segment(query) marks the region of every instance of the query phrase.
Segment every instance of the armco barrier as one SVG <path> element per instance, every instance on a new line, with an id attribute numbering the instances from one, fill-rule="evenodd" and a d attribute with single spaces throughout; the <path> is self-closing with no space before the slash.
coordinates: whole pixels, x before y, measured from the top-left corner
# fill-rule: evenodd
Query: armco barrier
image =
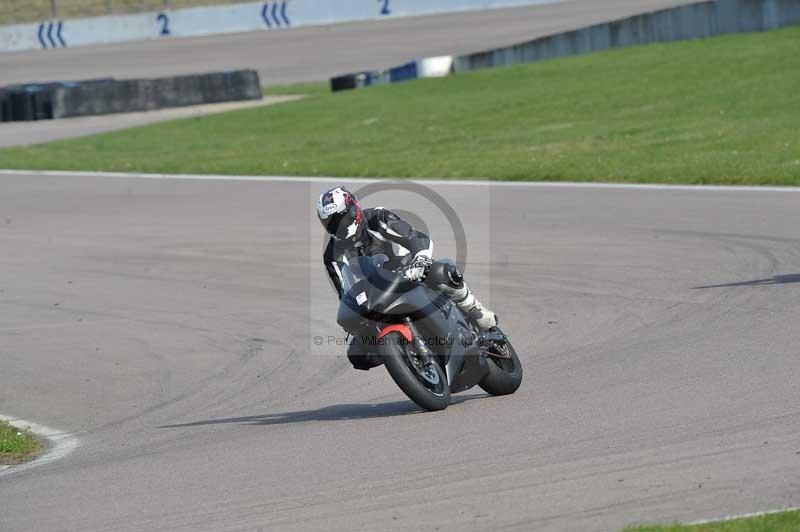
<path id="1" fill-rule="evenodd" d="M 475 53 L 455 58 L 453 68 L 454 72 L 464 72 L 478 69 L 511 65 L 599 51 L 614 47 L 619 47 L 702 38 L 732 33 L 760 31 L 800 24 L 800 0 L 711 0 L 634 16 L 577 30 L 541 38 L 508 47 Z"/>
<path id="2" fill-rule="evenodd" d="M 454 61 L 454 72 L 463 72 L 478 69 L 532 62 L 594 52 L 610 48 L 714 36 L 714 2 L 709 1 L 636 16 L 577 30 L 544 37 L 508 47 L 456 57 Z"/>
<path id="3" fill-rule="evenodd" d="M 375 71 L 363 72 L 335 77 L 330 80 L 332 92 L 366 87 L 375 85 L 391 83 L 426 77 L 442 77 L 452 73 L 453 60 L 452 56 L 438 56 L 410 62 L 384 71 Z"/>
<path id="4" fill-rule="evenodd" d="M 605 50 L 610 48 L 703 38 L 732 33 L 760 31 L 800 24 L 800 0 L 709 0 L 634 16 L 589 27 L 557 34 L 502 48 L 474 53 L 452 59 L 452 72 L 465 72 L 473 70 L 526 63 Z M 332 91 L 360 88 L 380 83 L 401 81 L 427 76 L 418 71 L 418 65 L 431 61 L 440 61 L 446 58 L 428 58 L 390 69 L 386 71 L 345 75 L 331 79 Z M 438 75 L 442 75 L 442 67 L 437 67 Z"/>
<path id="5" fill-rule="evenodd" d="M 565 0 L 269 0 L 265 2 L 255 2 L 124 15 L 65 20 L 50 20 L 39 23 L 0 27 L 0 52 L 22 50 L 59 48 L 116 42 L 255 31 L 272 31 L 296 27 L 374 20 L 452 12 L 555 3 Z"/>
<path id="6" fill-rule="evenodd" d="M 164 108 L 231 101 L 258 100 L 262 97 L 258 73 L 252 70 L 226 72 L 153 79 L 123 80 L 104 79 L 79 82 L 62 82 L 8 87 L 0 90 L 1 121 L 25 121 L 153 110 Z"/>

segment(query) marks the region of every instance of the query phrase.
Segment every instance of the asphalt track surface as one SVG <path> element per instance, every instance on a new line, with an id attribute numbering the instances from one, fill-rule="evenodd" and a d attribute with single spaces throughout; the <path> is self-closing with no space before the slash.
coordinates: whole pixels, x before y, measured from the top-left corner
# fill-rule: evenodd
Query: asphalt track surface
<path id="1" fill-rule="evenodd" d="M 468 278 L 480 296 L 492 302 L 521 355 L 527 377 L 516 395 L 494 399 L 472 389 L 442 413 L 419 413 L 380 368 L 365 373 L 351 370 L 340 346 L 314 352 L 311 335 L 337 335 L 335 298 L 325 282 L 319 255 L 321 239 L 311 206 L 323 183 L 124 179 L 92 176 L 49 177 L 3 174 L 0 201 L 0 412 L 75 433 L 82 445 L 66 459 L 0 477 L 0 531 L 517 530 L 616 530 L 632 522 L 691 520 L 800 504 L 800 362 L 797 356 L 800 313 L 799 193 L 456 185 L 432 186 L 460 213 L 469 241 Z M 440 256 L 454 253 L 447 223 L 426 217 Z M 368 200 L 421 211 L 426 201 L 398 194 Z"/>
<path id="2" fill-rule="evenodd" d="M 420 414 L 380 368 L 363 374 L 350 369 L 340 346 L 313 347 L 311 337 L 340 334 L 334 323 L 335 304 L 318 262 L 319 234 L 309 206 L 323 184 L 20 176 L 1 176 L 0 213 L 0 413 L 36 421 L 75 434 L 81 447 L 64 459 L 22 471 L 0 473 L 0 531 L 295 530 L 614 530 L 633 522 L 691 520 L 799 505 L 800 493 L 798 318 L 800 271 L 798 194 L 777 192 L 434 186 L 461 214 L 470 244 L 469 282 L 500 313 L 527 369 L 524 385 L 512 398 L 487 398 L 478 389 L 459 395 L 448 411 Z M 279 32 L 0 55 L 0 83 L 62 78 L 149 76 L 255 66 L 266 84 L 320 79 L 346 71 L 387 66 L 414 57 L 479 50 L 679 2 L 602 1 Z M 453 255 L 447 225 L 433 216 L 430 226 L 440 255 Z M 401 196 L 382 202 L 417 209 L 419 201 Z"/>
<path id="3" fill-rule="evenodd" d="M 382 69 L 423 57 L 466 53 L 522 42 L 536 37 L 673 5 L 690 3 L 694 0 L 573 0 L 559 4 L 452 14 L 337 25 L 193 38 L 183 38 L 42 51 L 0 53 L 0 86 L 12 83 L 107 77 L 129 78 L 167 76 L 228 69 L 255 68 L 260 72 L 262 84 L 268 85 L 327 79 L 332 76 L 367 69 Z"/>

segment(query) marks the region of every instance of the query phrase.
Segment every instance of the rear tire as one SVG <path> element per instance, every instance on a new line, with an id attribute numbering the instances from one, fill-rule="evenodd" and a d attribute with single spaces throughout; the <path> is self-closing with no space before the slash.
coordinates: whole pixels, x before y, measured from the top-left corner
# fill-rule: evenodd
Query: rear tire
<path id="1" fill-rule="evenodd" d="M 446 376 L 435 356 L 428 368 L 432 373 L 427 381 L 415 368 L 413 358 L 416 354 L 412 343 L 408 342 L 399 332 L 392 332 L 385 336 L 379 348 L 379 352 L 388 371 L 393 380 L 412 401 L 422 408 L 429 411 L 436 411 L 445 409 L 450 404 L 450 391 Z"/>
<path id="2" fill-rule="evenodd" d="M 485 355 L 490 371 L 479 384 L 483 390 L 492 395 L 497 396 L 513 394 L 520 386 L 522 382 L 523 372 L 521 363 L 514 348 L 507 340 L 504 345 L 507 347 L 507 351 L 510 357 L 506 359 Z"/>

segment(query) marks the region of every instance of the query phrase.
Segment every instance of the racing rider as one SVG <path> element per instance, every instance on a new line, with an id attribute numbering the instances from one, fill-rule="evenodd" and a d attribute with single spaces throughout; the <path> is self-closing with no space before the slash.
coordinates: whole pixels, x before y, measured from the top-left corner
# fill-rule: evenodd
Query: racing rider
<path id="1" fill-rule="evenodd" d="M 412 281 L 420 281 L 424 279 L 429 268 L 435 263 L 437 288 L 484 332 L 497 325 L 497 317 L 493 312 L 480 303 L 465 283 L 461 271 L 451 261 L 432 262 L 433 245 L 429 236 L 414 229 L 411 225 L 389 210 L 380 207 L 362 209 L 356 196 L 341 185 L 322 193 L 316 205 L 317 215 L 323 227 L 331 236 L 323 256 L 324 264 L 339 298 L 343 297 L 341 269 L 347 262 L 348 257 L 361 256 L 387 255 L 392 261 L 400 260 L 409 265 L 404 271 L 405 278 Z M 367 361 L 354 341 L 348 352 L 348 358 L 358 370 L 376 366 L 377 362 Z"/>

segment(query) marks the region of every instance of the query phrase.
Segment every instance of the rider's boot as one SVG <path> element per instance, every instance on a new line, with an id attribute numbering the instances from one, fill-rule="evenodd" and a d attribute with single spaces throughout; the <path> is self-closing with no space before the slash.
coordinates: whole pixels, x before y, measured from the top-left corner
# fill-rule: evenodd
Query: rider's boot
<path id="1" fill-rule="evenodd" d="M 498 324 L 497 316 L 480 302 L 464 282 L 463 275 L 456 265 L 448 262 L 436 262 L 431 267 L 428 274 L 429 280 L 466 315 L 475 321 L 481 331 L 485 332 Z"/>
<path id="2" fill-rule="evenodd" d="M 443 291 L 456 305 L 463 313 L 473 319 L 483 333 L 497 325 L 498 321 L 496 314 L 481 303 L 475 296 L 466 284 L 462 282 L 462 286 L 458 288 L 454 288 L 447 286 Z"/>

